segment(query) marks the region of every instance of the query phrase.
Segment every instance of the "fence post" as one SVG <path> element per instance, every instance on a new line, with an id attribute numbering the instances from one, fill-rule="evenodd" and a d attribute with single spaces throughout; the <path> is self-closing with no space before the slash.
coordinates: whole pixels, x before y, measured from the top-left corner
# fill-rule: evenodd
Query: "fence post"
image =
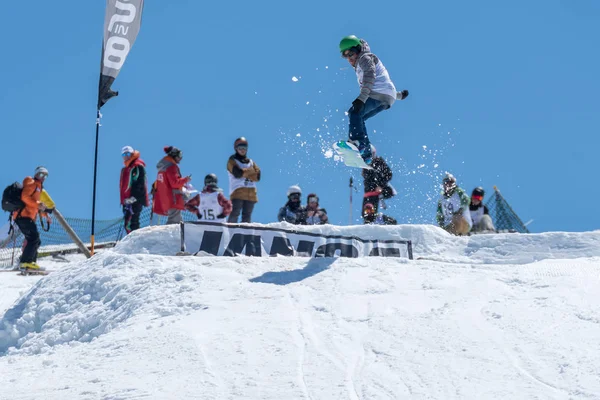
<path id="1" fill-rule="evenodd" d="M 60 212 L 55 208 L 52 213 L 56 218 L 63 228 L 68 234 L 73 241 L 86 257 L 89 258 L 91 257 L 91 253 L 89 250 L 77 235 L 67 222 Z"/>

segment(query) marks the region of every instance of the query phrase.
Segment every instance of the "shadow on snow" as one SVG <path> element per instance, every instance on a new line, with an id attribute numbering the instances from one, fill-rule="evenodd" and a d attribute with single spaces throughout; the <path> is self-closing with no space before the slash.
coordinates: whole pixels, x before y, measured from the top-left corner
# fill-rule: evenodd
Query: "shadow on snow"
<path id="1" fill-rule="evenodd" d="M 250 282 L 269 283 L 269 284 L 284 285 L 302 281 L 326 270 L 338 259 L 334 257 L 323 257 L 321 258 L 311 258 L 304 268 L 286 271 L 267 272 L 260 276 L 249 279 Z"/>

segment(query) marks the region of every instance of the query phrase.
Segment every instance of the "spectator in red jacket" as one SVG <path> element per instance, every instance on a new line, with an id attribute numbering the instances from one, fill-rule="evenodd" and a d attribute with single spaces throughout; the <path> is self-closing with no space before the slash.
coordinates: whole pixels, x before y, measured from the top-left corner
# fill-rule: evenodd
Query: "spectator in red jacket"
<path id="1" fill-rule="evenodd" d="M 121 151 L 124 165 L 121 171 L 120 180 L 120 204 L 122 205 L 124 217 L 124 226 L 127 233 L 140 228 L 140 224 L 139 220 L 141 212 L 143 208 L 149 206 L 145 164 L 141 158 L 139 151 L 135 150 L 130 146 L 124 146 Z"/>
<path id="2" fill-rule="evenodd" d="M 167 224 L 175 224 L 182 221 L 181 211 L 185 209 L 185 204 L 182 190 L 185 184 L 191 181 L 191 176 L 182 177 L 178 165 L 181 161 L 182 157 L 182 151 L 175 147 L 171 146 L 164 147 L 166 155 L 157 165 L 158 172 L 156 181 L 153 187 L 153 213 L 160 215 L 167 216 Z"/>

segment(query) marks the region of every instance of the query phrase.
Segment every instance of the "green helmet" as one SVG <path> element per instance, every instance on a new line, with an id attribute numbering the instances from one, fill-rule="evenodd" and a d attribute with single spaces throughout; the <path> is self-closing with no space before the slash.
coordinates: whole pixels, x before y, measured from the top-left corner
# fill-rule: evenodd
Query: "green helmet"
<path id="1" fill-rule="evenodd" d="M 362 45 L 361 44 L 360 39 L 354 35 L 348 35 L 350 36 L 345 36 L 340 42 L 339 46 L 340 50 L 342 53 L 347 50 L 353 47 Z"/>

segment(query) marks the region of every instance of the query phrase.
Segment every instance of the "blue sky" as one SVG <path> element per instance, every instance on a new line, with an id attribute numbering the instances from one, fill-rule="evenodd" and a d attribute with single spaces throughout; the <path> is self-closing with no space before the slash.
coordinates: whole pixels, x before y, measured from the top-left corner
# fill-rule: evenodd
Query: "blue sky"
<path id="1" fill-rule="evenodd" d="M 165 144 L 183 148 L 182 174 L 191 174 L 198 187 L 207 173 L 217 173 L 221 186 L 227 189 L 226 163 L 235 137 L 244 136 L 250 141 L 249 154 L 264 171 L 253 220 L 264 223 L 274 221 L 288 186 L 299 183 L 305 194 L 317 192 L 333 223 L 348 224 L 348 177 L 361 181 L 359 172 L 323 156 L 331 143 L 348 135 L 345 113 L 358 93 L 355 73 L 339 55 L 337 46 L 341 38 L 350 33 L 366 39 L 388 69 L 398 89 L 410 89 L 411 96 L 366 123 L 373 143 L 394 168 L 393 184 L 400 194 L 389 202 L 389 213 L 403 223 L 433 223 L 441 173 L 451 171 L 467 191 L 481 184 L 490 195 L 496 184 L 513 208 L 534 232 L 594 230 L 600 227 L 595 199 L 600 198 L 596 149 L 600 143 L 598 121 L 600 106 L 600 52 L 600 2 L 592 0 L 507 1 L 493 4 L 477 1 L 380 2 L 370 7 L 358 1 L 250 2 L 146 1 L 140 34 L 113 88 L 121 93 L 104 107 L 100 141 L 97 218 L 108 219 L 120 216 L 118 187 L 121 147 L 128 144 L 141 151 L 152 179 Z M 34 2 L 25 14 L 21 1 L 3 4 L 1 75 L 4 81 L 0 105 L 0 129 L 4 141 L 3 164 L 0 180 L 2 187 L 29 174 L 41 163 L 51 172 L 46 186 L 64 215 L 89 219 L 91 212 L 95 114 L 105 1 L 95 0 L 57 6 L 57 2 Z M 362 185 L 354 195 L 354 217 L 359 217 Z"/>

